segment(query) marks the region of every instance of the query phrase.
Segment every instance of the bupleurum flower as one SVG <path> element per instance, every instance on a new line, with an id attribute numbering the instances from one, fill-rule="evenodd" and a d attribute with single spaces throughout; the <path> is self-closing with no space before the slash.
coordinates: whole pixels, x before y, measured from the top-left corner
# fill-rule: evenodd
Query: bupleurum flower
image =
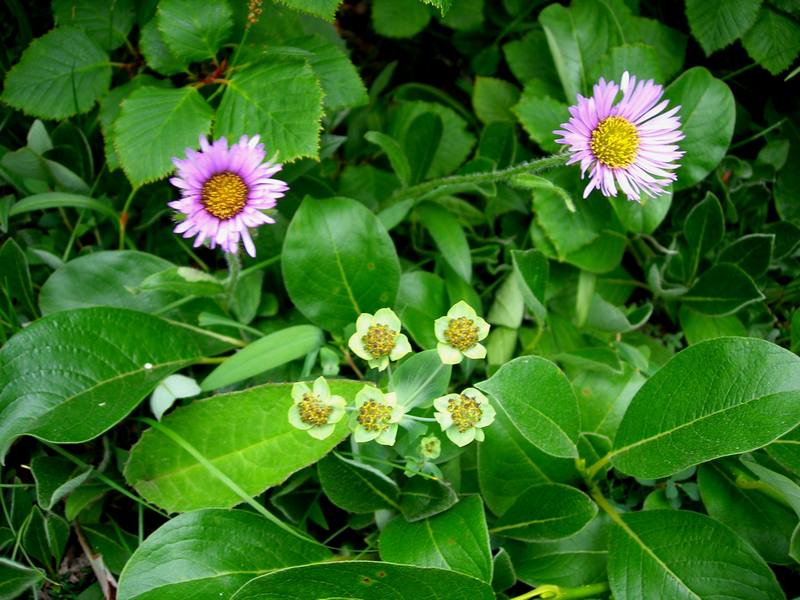
<path id="1" fill-rule="evenodd" d="M 458 301 L 448 312 L 446 316 L 437 319 L 434 323 L 435 334 L 438 341 L 437 350 L 441 360 L 445 364 L 459 364 L 465 356 L 472 359 L 483 359 L 486 355 L 486 348 L 479 342 L 487 337 L 490 327 L 486 321 L 477 315 L 476 311 L 464 301 Z"/>
<path id="2" fill-rule="evenodd" d="M 411 346 L 406 336 L 400 332 L 401 328 L 401 321 L 390 308 L 381 308 L 373 315 L 363 312 L 358 318 L 356 324 L 356 332 L 350 337 L 348 345 L 355 354 L 361 358 L 368 361 L 369 366 L 382 371 L 387 368 L 390 360 L 397 361 L 411 351 Z"/>
<path id="3" fill-rule="evenodd" d="M 291 395 L 294 402 L 287 413 L 290 424 L 299 429 L 306 431 L 313 437 L 321 440 L 329 436 L 334 430 L 336 424 L 341 420 L 345 413 L 345 401 L 343 397 L 331 394 L 328 383 L 322 376 L 314 381 L 312 389 L 304 381 L 293 384 Z"/>
<path id="4" fill-rule="evenodd" d="M 474 388 L 467 388 L 460 394 L 451 394 L 435 399 L 433 404 L 437 412 L 433 415 L 449 439 L 455 444 L 461 447 L 465 446 L 474 440 L 483 441 L 485 437 L 482 429 L 494 421 L 496 412 L 487 399 L 481 392 Z"/>
<path id="5" fill-rule="evenodd" d="M 606 82 L 602 77 L 594 87 L 592 98 L 577 96 L 578 104 L 568 108 L 572 118 L 553 133 L 563 136 L 555 142 L 568 145 L 571 156 L 567 164 L 580 163 L 582 178 L 589 172 L 589 182 L 584 191 L 584 199 L 594 189 L 598 189 L 606 196 L 617 196 L 617 185 L 630 200 L 639 201 L 642 193 L 652 197 L 660 195 L 677 177 L 673 172 L 679 165 L 675 162 L 683 156 L 676 143 L 684 137 L 680 130 L 680 119 L 676 115 L 681 107 L 676 106 L 665 112 L 669 100 L 662 100 L 663 88 L 651 80 L 638 81 L 626 71 L 622 76 L 620 87 L 613 81 Z M 620 89 L 623 95 L 618 103 L 614 104 Z"/>
<path id="6" fill-rule="evenodd" d="M 397 404 L 396 394 L 392 393 L 385 394 L 377 388 L 368 385 L 361 389 L 355 396 L 355 411 L 352 422 L 354 440 L 359 443 L 375 440 L 377 443 L 390 446 L 394 444 L 399 423 L 403 418 L 405 410 Z"/>
<path id="7" fill-rule="evenodd" d="M 186 239 L 195 235 L 194 248 L 208 240 L 211 249 L 218 245 L 226 252 L 235 254 L 241 239 L 248 254 L 254 257 L 256 251 L 249 230 L 266 223 L 275 223 L 273 219 L 261 211 L 275 207 L 277 199 L 281 198 L 288 189 L 288 184 L 272 177 L 282 169 L 282 165 L 264 161 L 265 151 L 256 134 L 251 138 L 244 136 L 229 148 L 227 140 L 223 137 L 210 144 L 204 136 L 199 137 L 200 153 L 187 147 L 185 159 L 172 158 L 178 174 L 169 181 L 181 190 L 182 198 L 167 204 L 186 216 L 174 227 L 174 232 L 182 234 Z"/>

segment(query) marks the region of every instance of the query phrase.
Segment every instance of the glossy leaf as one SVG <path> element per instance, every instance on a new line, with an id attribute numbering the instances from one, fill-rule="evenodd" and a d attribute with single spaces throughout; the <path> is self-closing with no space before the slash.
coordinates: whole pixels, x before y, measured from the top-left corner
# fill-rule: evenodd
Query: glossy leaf
<path id="1" fill-rule="evenodd" d="M 346 458 L 334 453 L 323 458 L 316 466 L 322 488 L 326 496 L 337 506 L 350 512 L 359 513 L 373 512 L 380 509 L 398 508 L 397 499 L 400 490 L 393 480 L 370 465 Z"/>
<path id="2" fill-rule="evenodd" d="M 396 392 L 398 404 L 408 408 L 418 406 L 431 406 L 433 399 L 446 394 L 452 370 L 451 365 L 443 364 L 435 350 L 428 350 L 410 355 L 392 374 L 388 390 Z"/>
<path id="3" fill-rule="evenodd" d="M 794 354 L 763 340 L 747 338 L 718 338 L 693 345 L 677 355 L 643 385 L 632 401 L 619 427 L 611 460 L 615 467 L 627 474 L 652 479 L 671 475 L 693 465 L 723 456 L 745 452 L 766 445 L 795 427 L 800 421 L 800 359 Z M 749 373 L 759 373 L 759 378 L 748 377 Z"/>
<path id="4" fill-rule="evenodd" d="M 76 443 L 92 439 L 120 421 L 166 376 L 207 356 L 229 349 L 229 344 L 201 330 L 130 310 L 110 308 L 88 308 L 60 312 L 35 322 L 8 341 L 0 352 L 0 379 L 9 382 L 0 393 L 0 456 L 4 456 L 13 440 L 23 434 L 58 443 Z"/>

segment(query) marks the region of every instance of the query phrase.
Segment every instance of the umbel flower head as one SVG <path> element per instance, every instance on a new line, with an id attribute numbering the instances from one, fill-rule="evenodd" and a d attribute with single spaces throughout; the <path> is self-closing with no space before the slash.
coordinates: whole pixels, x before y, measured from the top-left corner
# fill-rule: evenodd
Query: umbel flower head
<path id="1" fill-rule="evenodd" d="M 293 384 L 291 395 L 294 403 L 289 410 L 288 417 L 290 424 L 299 429 L 307 431 L 311 436 L 317 439 L 324 439 L 332 433 L 336 425 L 344 416 L 346 403 L 343 397 L 331 394 L 328 383 L 322 376 L 314 381 L 312 389 L 304 381 Z"/>
<path id="2" fill-rule="evenodd" d="M 377 388 L 367 385 L 358 392 L 355 397 L 355 405 L 356 409 L 352 423 L 354 440 L 359 443 L 375 440 L 380 444 L 390 446 L 394 444 L 399 423 L 403 418 L 405 411 L 402 406 L 398 406 L 396 396 L 393 392 L 385 394 Z"/>
<path id="3" fill-rule="evenodd" d="M 368 361 L 370 367 L 383 371 L 389 364 L 390 360 L 397 361 L 411 351 L 411 346 L 406 336 L 400 333 L 401 327 L 401 321 L 390 308 L 381 308 L 373 315 L 363 312 L 358 318 L 356 324 L 356 332 L 349 338 L 348 345 L 355 354 L 361 358 Z"/>
<path id="4" fill-rule="evenodd" d="M 211 249 L 218 245 L 226 252 L 235 254 L 241 239 L 249 256 L 255 256 L 255 248 L 249 230 L 266 223 L 275 223 L 273 219 L 261 211 L 275 207 L 277 201 L 288 189 L 286 182 L 272 178 L 283 166 L 265 160 L 264 145 L 259 143 L 259 135 L 251 137 L 242 136 L 238 142 L 229 147 L 224 136 L 210 144 L 204 136 L 199 137 L 200 152 L 186 148 L 186 159 L 172 158 L 178 174 L 169 181 L 181 190 L 182 198 L 167 204 L 186 217 L 175 226 L 174 232 L 183 234 L 186 239 L 195 235 L 194 248 L 208 240 Z"/>
<path id="5" fill-rule="evenodd" d="M 486 321 L 477 315 L 476 311 L 464 301 L 458 301 L 448 312 L 446 316 L 437 319 L 434 323 L 435 334 L 438 341 L 437 351 L 441 360 L 444 364 L 459 364 L 465 356 L 472 359 L 483 359 L 486 355 L 486 348 L 479 342 L 487 337 L 490 327 Z"/>
<path id="6" fill-rule="evenodd" d="M 594 87 L 592 97 L 585 98 L 578 94 L 578 104 L 568 108 L 572 118 L 553 133 L 563 136 L 555 142 L 568 145 L 571 156 L 566 164 L 580 163 L 582 178 L 589 172 L 589 182 L 584 191 L 584 199 L 594 189 L 598 189 L 606 196 L 617 196 L 617 185 L 630 200 L 639 201 L 642 192 L 651 197 L 660 195 L 677 177 L 673 172 L 679 165 L 675 162 L 683 156 L 676 143 L 684 137 L 680 130 L 680 119 L 676 114 L 681 106 L 676 106 L 665 112 L 669 100 L 662 100 L 663 88 L 651 81 L 638 81 L 626 71 L 622 76 L 619 87 L 614 81 L 606 82 L 602 77 Z M 616 97 L 621 89 L 623 96 L 615 105 Z"/>
<path id="7" fill-rule="evenodd" d="M 483 441 L 485 436 L 482 429 L 494 421 L 496 413 L 494 408 L 490 405 L 488 400 L 481 392 L 474 388 L 467 388 L 460 394 L 451 394 L 435 399 L 433 404 L 437 412 L 433 415 L 449 439 L 458 446 L 465 446 L 474 440 Z"/>

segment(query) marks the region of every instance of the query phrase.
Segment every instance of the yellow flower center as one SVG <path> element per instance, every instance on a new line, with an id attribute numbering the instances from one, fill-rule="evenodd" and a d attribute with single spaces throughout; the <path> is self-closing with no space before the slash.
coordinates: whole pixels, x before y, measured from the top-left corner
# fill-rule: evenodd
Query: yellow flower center
<path id="1" fill-rule="evenodd" d="M 362 338 L 362 342 L 366 350 L 376 359 L 388 356 L 395 347 L 397 333 L 385 325 L 371 325 L 366 334 Z"/>
<path id="2" fill-rule="evenodd" d="M 374 400 L 367 400 L 359 409 L 357 421 L 366 431 L 383 431 L 388 428 L 392 412 L 392 407 L 388 405 L 377 402 Z"/>
<path id="3" fill-rule="evenodd" d="M 478 402 L 474 398 L 462 394 L 458 398 L 449 400 L 448 405 L 448 409 L 457 428 L 462 433 L 475 426 L 477 422 L 481 419 L 483 412 Z"/>
<path id="4" fill-rule="evenodd" d="M 617 116 L 612 116 L 605 119 L 596 127 L 592 133 L 590 145 L 593 155 L 603 164 L 612 168 L 624 168 L 630 166 L 635 160 L 639 144 L 639 137 L 635 125 L 623 117 Z"/>
<path id="5" fill-rule="evenodd" d="M 306 393 L 298 404 L 300 417 L 301 421 L 309 425 L 316 426 L 322 426 L 328 424 L 328 420 L 334 408 L 323 404 L 318 396 L 312 393 Z"/>
<path id="6" fill-rule="evenodd" d="M 444 337 L 450 345 L 460 351 L 464 351 L 469 349 L 476 345 L 478 341 L 478 327 L 472 320 L 466 317 L 458 317 L 449 321 L 447 328 L 444 333 Z"/>
<path id="7" fill-rule="evenodd" d="M 203 184 L 201 195 L 202 203 L 208 212 L 219 219 L 225 220 L 234 217 L 242 211 L 246 204 L 248 193 L 248 189 L 243 179 L 239 175 L 226 171 L 214 175 Z"/>

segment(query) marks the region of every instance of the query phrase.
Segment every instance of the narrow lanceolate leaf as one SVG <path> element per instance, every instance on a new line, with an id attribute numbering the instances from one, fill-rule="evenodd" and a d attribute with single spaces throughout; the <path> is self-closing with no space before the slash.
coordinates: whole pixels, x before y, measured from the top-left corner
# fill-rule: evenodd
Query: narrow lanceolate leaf
<path id="1" fill-rule="evenodd" d="M 579 531 L 597 515 L 597 506 L 587 495 L 573 487 L 560 484 L 547 483 L 530 487 L 503 515 L 490 530 L 491 534 L 527 541 L 545 541 L 566 538 Z"/>
<path id="2" fill-rule="evenodd" d="M 328 438 L 319 441 L 289 424 L 288 413 L 292 404 L 290 384 L 274 385 L 269 384 L 193 402 L 167 415 L 161 422 L 162 426 L 178 436 L 205 458 L 208 463 L 248 494 L 255 495 L 282 482 L 294 472 L 318 461 L 348 435 L 347 418 L 342 419 Z M 160 430 L 149 429 L 132 449 L 125 471 L 125 478 L 142 496 L 171 511 L 186 511 L 201 508 L 228 508 L 241 502 L 240 496 L 215 474 Z M 343 396 L 351 406 L 356 393 L 364 384 L 348 381 L 330 381 L 331 393 Z"/>
<path id="3" fill-rule="evenodd" d="M 318 158 L 320 122 L 322 115 L 322 92 L 319 83 L 310 66 L 303 61 L 286 58 L 279 58 L 244 69 L 233 77 L 228 85 L 216 116 L 215 134 L 233 139 L 245 134 L 260 133 L 265 143 L 268 156 L 277 152 L 279 161 L 286 162 L 303 157 Z"/>
<path id="4" fill-rule="evenodd" d="M 298 325 L 275 332 L 253 342 L 224 362 L 207 376 L 200 386 L 205 390 L 213 390 L 243 380 L 305 356 L 320 347 L 324 341 L 324 334 L 319 328 L 309 325 Z"/>
<path id="5" fill-rule="evenodd" d="M 111 68 L 108 55 L 104 52 L 82 31 L 69 27 L 55 29 L 33 41 L 23 54 L 19 63 L 11 69 L 5 79 L 2 101 L 30 115 L 48 119 L 59 119 L 89 111 L 98 99 L 108 90 L 111 80 Z"/>
<path id="6" fill-rule="evenodd" d="M 732 531 L 714 519 L 695 512 L 668 510 L 650 510 L 642 512 L 622 514 L 612 530 L 609 550 L 608 567 L 609 581 L 613 597 L 629 600 L 699 600 L 705 598 L 735 598 L 739 600 L 780 600 L 785 597 L 770 569 L 752 548 Z"/>
<path id="7" fill-rule="evenodd" d="M 528 356 L 518 358 L 504 365 L 489 380 L 476 384 L 478 388 L 490 394 L 496 407 L 505 413 L 516 428 L 526 439 L 546 453 L 556 456 L 568 458 L 577 457 L 577 444 L 579 425 L 577 401 L 567 378 L 554 363 L 539 357 Z"/>
<path id="8" fill-rule="evenodd" d="M 410 523 L 400 515 L 386 525 L 381 533 L 379 542 L 381 558 L 386 561 L 428 567 L 447 569 L 463 573 L 490 583 L 492 576 L 492 564 L 488 533 L 482 501 L 479 496 L 470 496 L 462 500 L 446 511 L 427 519 Z"/>
<path id="9" fill-rule="evenodd" d="M 651 479 L 669 476 L 690 466 L 723 456 L 745 452 L 764 446 L 788 432 L 800 423 L 800 357 L 769 342 L 759 339 L 730 337 L 710 340 L 696 344 L 679 353 L 642 386 L 632 401 L 620 425 L 611 456 L 612 463 L 622 472 L 639 477 Z"/>
<path id="10" fill-rule="evenodd" d="M 167 45 L 176 57 L 190 61 L 198 61 L 213 58 L 218 50 L 228 37 L 233 26 L 232 11 L 227 0 L 205 0 L 201 3 L 190 0 L 163 0 L 158 4 L 157 25 Z"/>
<path id="11" fill-rule="evenodd" d="M 282 256 L 282 268 L 288 294 L 295 305 L 310 321 L 329 331 L 339 333 L 363 312 L 373 313 L 379 308 L 393 305 L 399 285 L 400 267 L 393 242 L 373 213 L 354 200 L 343 198 L 317 200 L 309 197 L 305 199 L 296 213 L 287 231 Z"/>
<path id="12" fill-rule="evenodd" d="M 143 87 L 135 91 L 124 101 L 114 127 L 115 133 L 114 145 L 126 174 L 135 186 L 159 179 L 174 169 L 172 157 L 182 157 L 186 147 L 197 147 L 199 136 L 209 134 L 213 111 L 196 89 L 188 86 L 180 89 L 166 89 L 151 87 Z"/>
<path id="13" fill-rule="evenodd" d="M 125 417 L 164 377 L 204 357 L 230 348 L 229 344 L 201 330 L 130 310 L 105 308 L 88 308 L 61 312 L 36 321 L 9 340 L 0 352 L 0 381 L 6 382 L 0 394 L 0 459 L 4 456 L 13 440 L 23 434 L 58 443 L 75 443 L 90 440 L 108 429 Z"/>
<path id="14" fill-rule="evenodd" d="M 14 216 L 34 211 L 67 207 L 92 210 L 112 219 L 116 219 L 118 216 L 115 210 L 107 204 L 95 199 L 82 195 L 59 192 L 44 192 L 26 197 L 14 203 L 9 210 L 9 216 Z"/>
<path id="15" fill-rule="evenodd" d="M 248 511 L 211 509 L 187 513 L 170 520 L 149 536 L 133 554 L 120 577 L 118 600 L 184 600 L 188 598 L 227 598 L 248 581 L 257 576 L 280 568 L 329 559 L 330 553 L 323 545 L 293 535 L 261 516 Z"/>
<path id="16" fill-rule="evenodd" d="M 448 570 L 416 567 L 383 562 L 361 561 L 348 561 L 336 563 L 309 565 L 284 569 L 253 579 L 232 596 L 230 600 L 274 600 L 324 598 L 357 598 L 361 600 L 420 600 L 493 600 L 495 596 L 490 585 L 468 576 Z"/>

